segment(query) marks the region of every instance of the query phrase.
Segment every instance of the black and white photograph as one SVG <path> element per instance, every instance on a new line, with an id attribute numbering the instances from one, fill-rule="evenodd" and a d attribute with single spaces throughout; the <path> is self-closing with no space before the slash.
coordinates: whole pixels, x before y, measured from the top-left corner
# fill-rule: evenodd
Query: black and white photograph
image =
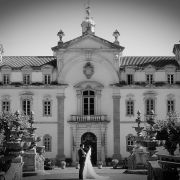
<path id="1" fill-rule="evenodd" d="M 0 180 L 87 180 L 91 179 L 100 180 L 180 180 L 180 174 L 180 0 L 0 0 Z"/>

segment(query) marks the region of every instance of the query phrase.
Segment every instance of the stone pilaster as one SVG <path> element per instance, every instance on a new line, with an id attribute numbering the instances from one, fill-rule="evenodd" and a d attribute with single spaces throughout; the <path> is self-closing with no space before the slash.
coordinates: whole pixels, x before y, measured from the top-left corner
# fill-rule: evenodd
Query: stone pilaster
<path id="1" fill-rule="evenodd" d="M 58 147 L 57 157 L 59 160 L 63 160 L 65 159 L 64 150 L 64 101 L 65 97 L 62 93 L 62 95 L 58 95 L 56 96 L 57 98 L 57 118 L 58 122 L 57 135 L 57 149 Z"/>
<path id="2" fill-rule="evenodd" d="M 113 125 L 114 141 L 114 151 L 113 158 L 119 159 L 121 158 L 120 151 L 120 95 L 114 95 L 113 98 Z"/>
<path id="3" fill-rule="evenodd" d="M 71 144 L 72 147 L 71 149 L 72 163 L 75 164 L 77 160 L 76 157 L 77 152 L 76 149 L 76 131 L 75 127 L 72 126 L 71 129 L 72 145 Z"/>

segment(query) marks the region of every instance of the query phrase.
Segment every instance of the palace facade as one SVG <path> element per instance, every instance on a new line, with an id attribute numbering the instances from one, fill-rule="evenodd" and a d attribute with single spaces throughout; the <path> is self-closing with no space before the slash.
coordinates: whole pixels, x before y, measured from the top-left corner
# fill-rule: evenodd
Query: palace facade
<path id="1" fill-rule="evenodd" d="M 161 56 L 161 57 L 148 56 L 144 57 L 123 56 L 124 47 L 120 45 L 118 38 L 120 33 L 116 30 L 113 34 L 115 41 L 111 42 L 95 35 L 95 24 L 87 12 L 85 19 L 82 23 L 82 35 L 65 43 L 62 39 L 64 35 L 63 31 L 58 31 L 59 41 L 56 47 L 52 47 L 53 56 L 3 56 L 0 65 L 0 111 L 9 111 L 14 112 L 18 109 L 26 115 L 29 115 L 31 111 L 34 111 L 35 125 L 38 128 L 36 134 L 42 137 L 40 144 L 45 146 L 46 151 L 45 156 L 49 158 L 60 158 L 58 159 L 71 158 L 75 162 L 77 159 L 77 153 L 80 143 L 88 144 L 92 146 L 92 160 L 95 165 L 97 160 L 104 160 L 109 157 L 119 158 L 129 156 L 128 146 L 132 143 L 130 137 L 137 135 L 134 129 L 136 116 L 136 112 L 140 109 L 143 125 L 146 126 L 146 121 L 150 116 L 151 110 L 154 110 L 156 119 L 165 119 L 169 111 L 175 111 L 180 114 L 180 44 L 175 44 L 173 50 L 174 56 L 170 57 Z"/>

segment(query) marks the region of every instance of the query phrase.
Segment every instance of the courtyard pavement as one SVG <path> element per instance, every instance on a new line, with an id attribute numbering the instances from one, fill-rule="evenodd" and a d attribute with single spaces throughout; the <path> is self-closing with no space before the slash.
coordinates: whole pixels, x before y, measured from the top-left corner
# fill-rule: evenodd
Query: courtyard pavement
<path id="1" fill-rule="evenodd" d="M 52 169 L 54 170 L 39 171 L 37 175 L 35 176 L 31 176 L 23 177 L 23 180 L 78 180 L 78 171 L 80 170 L 73 168 L 75 167 L 68 167 L 64 169 L 58 168 Z M 125 173 L 125 169 L 114 169 L 111 167 L 104 167 L 101 169 L 96 168 L 98 167 L 94 167 L 95 170 L 98 175 L 103 176 L 107 176 L 111 179 L 109 180 L 147 180 L 147 175 L 128 174 L 123 174 L 124 171 Z"/>

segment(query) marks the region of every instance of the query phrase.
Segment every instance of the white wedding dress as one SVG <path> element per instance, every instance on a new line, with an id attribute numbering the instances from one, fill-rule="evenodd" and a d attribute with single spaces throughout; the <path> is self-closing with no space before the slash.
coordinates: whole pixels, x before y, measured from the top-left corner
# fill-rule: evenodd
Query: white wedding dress
<path id="1" fill-rule="evenodd" d="M 96 173 L 92 165 L 91 160 L 91 148 L 90 148 L 86 156 L 85 164 L 83 172 L 83 177 L 86 179 L 93 179 L 102 180 L 106 179 L 110 180 L 109 177 L 104 176 L 100 176 L 97 174 Z"/>

